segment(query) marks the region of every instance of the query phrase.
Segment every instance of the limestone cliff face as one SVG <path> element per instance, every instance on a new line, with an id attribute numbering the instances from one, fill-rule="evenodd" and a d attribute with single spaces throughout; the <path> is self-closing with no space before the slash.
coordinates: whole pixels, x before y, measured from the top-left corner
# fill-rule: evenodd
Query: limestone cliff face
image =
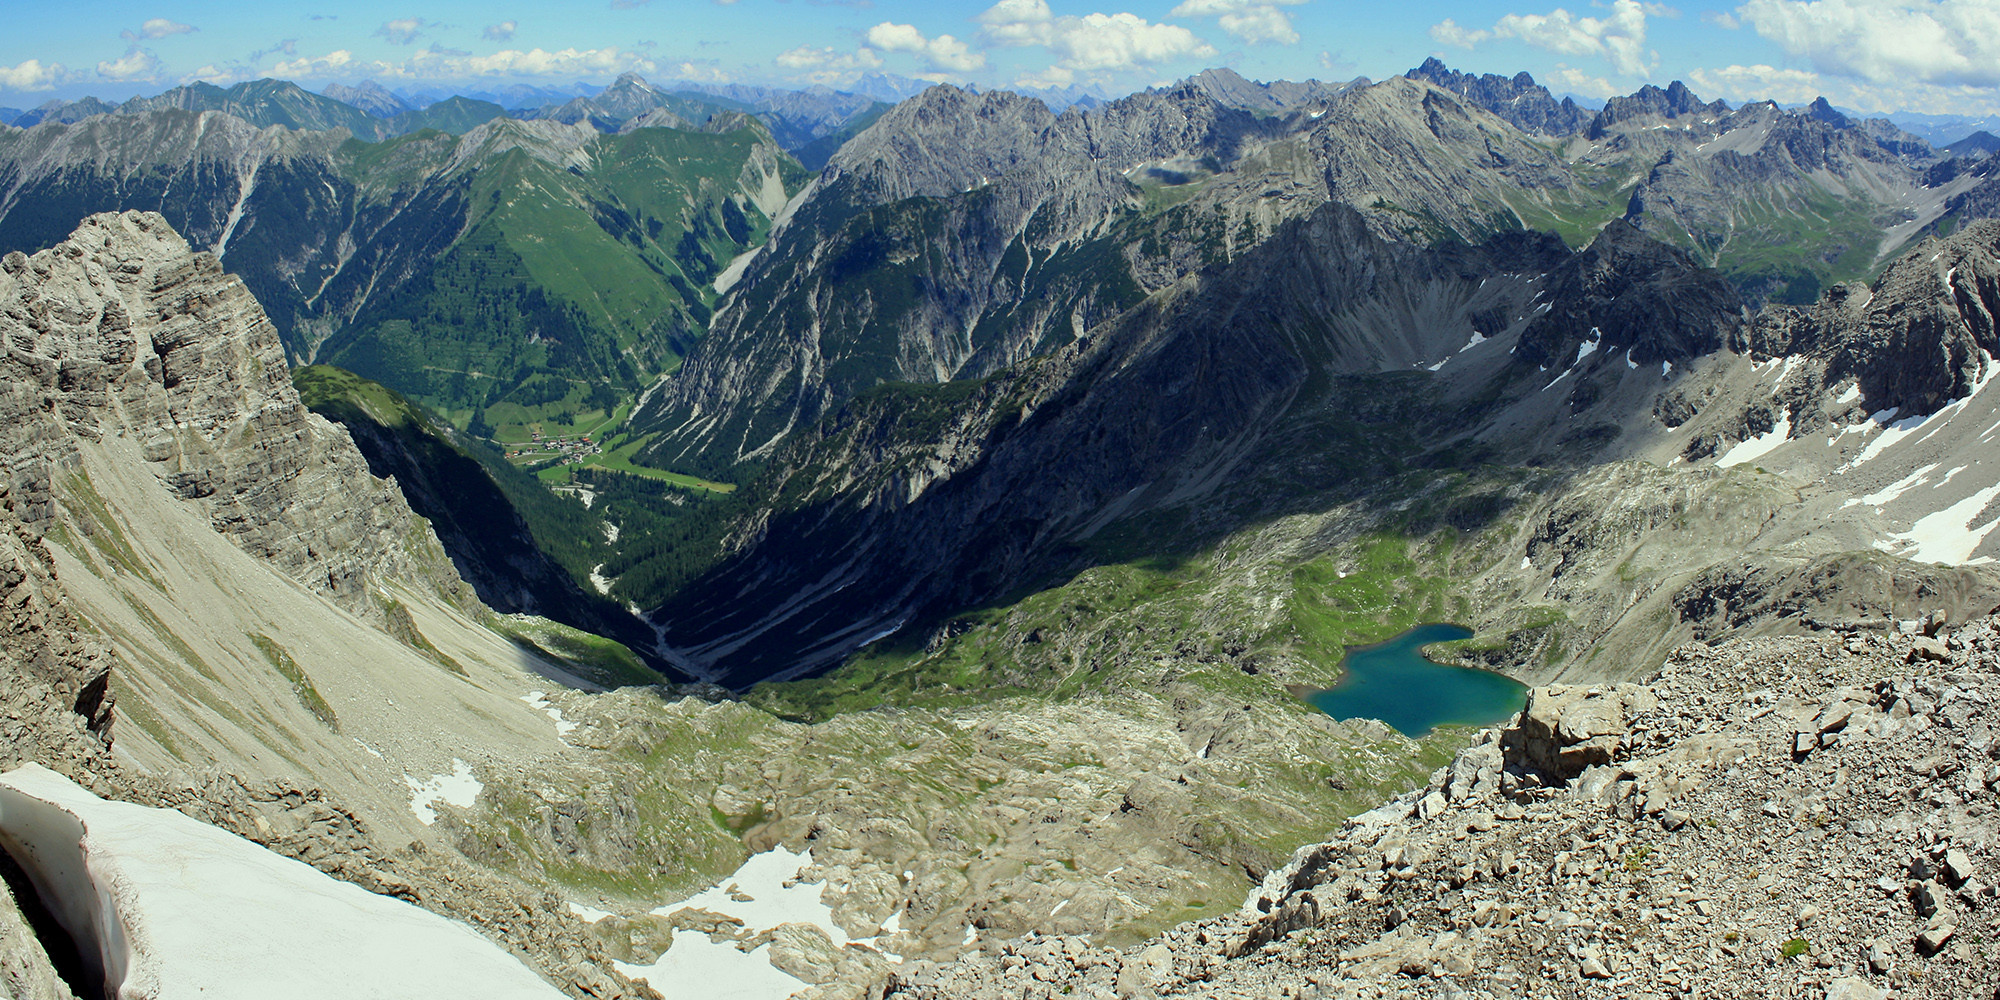
<path id="1" fill-rule="evenodd" d="M 2000 222 L 1989 220 L 1973 223 L 1948 238 L 1924 243 L 1889 265 L 1872 289 L 1855 283 L 1831 288 L 1811 307 L 1773 307 L 1760 315 L 1742 348 L 1767 356 L 1802 354 L 1823 365 L 1825 385 L 1831 387 L 1853 378 L 1871 411 L 1895 410 L 1904 415 L 1931 413 L 1950 400 L 1968 397 L 1991 373 L 1992 359 L 2000 350 L 2000 257 Z"/>
<path id="2" fill-rule="evenodd" d="M 15 252 L 0 262 L 0 460 L 6 472 L 0 495 L 24 539 L 35 541 L 54 523 L 58 505 L 82 491 L 58 487 L 78 472 L 78 444 L 111 435 L 135 440 L 164 488 L 203 509 L 216 530 L 293 579 L 365 618 L 378 613 L 369 585 L 397 580 L 464 602 L 471 600 L 426 524 L 411 511 L 392 483 L 372 477 L 346 431 L 306 410 L 289 380 L 277 333 L 245 286 L 207 253 L 194 253 L 157 213 L 92 215 L 69 240 L 31 257 Z"/>

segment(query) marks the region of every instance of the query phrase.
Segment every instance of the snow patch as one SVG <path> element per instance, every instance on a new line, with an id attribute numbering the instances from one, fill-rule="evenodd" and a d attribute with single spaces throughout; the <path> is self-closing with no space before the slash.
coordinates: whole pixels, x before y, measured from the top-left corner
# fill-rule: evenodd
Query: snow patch
<path id="1" fill-rule="evenodd" d="M 565 719 L 560 709 L 547 701 L 547 692 L 533 691 L 519 699 L 542 712 L 555 722 L 559 738 L 564 737 L 577 728 L 579 724 Z"/>
<path id="2" fill-rule="evenodd" d="M 1462 353 L 1475 347 L 1489 339 L 1480 332 L 1475 330 L 1471 335 L 1470 339 L 1464 347 L 1460 348 L 1458 353 Z"/>
<path id="3" fill-rule="evenodd" d="M 1528 556 L 1524 556 L 1522 560 L 1519 568 L 1523 570 L 1528 570 L 1533 568 L 1532 558 Z"/>
<path id="4" fill-rule="evenodd" d="M 1774 394 L 1782 388 L 1797 366 L 1802 362 L 1803 358 L 1794 354 L 1784 359 L 1783 366 L 1775 383 L 1772 390 Z"/>
<path id="5" fill-rule="evenodd" d="M 1572 366 L 1581 364 L 1583 360 L 1596 351 L 1601 343 L 1602 335 L 1598 328 L 1593 327 L 1591 331 L 1593 339 L 1579 343 L 1577 354 Z"/>
<path id="6" fill-rule="evenodd" d="M 878 944 L 881 937 L 900 931 L 900 915 L 891 919 L 874 938 L 854 940 L 834 922 L 832 909 L 822 901 L 823 884 L 799 882 L 799 875 L 813 862 L 810 850 L 795 854 L 781 845 L 750 857 L 737 871 L 713 887 L 687 899 L 654 908 L 651 912 L 665 916 L 686 908 L 705 910 L 740 920 L 751 935 L 791 922 L 809 923 L 823 930 L 838 948 L 853 943 L 871 947 L 900 960 Z M 676 933 L 671 948 L 651 966 L 616 965 L 628 977 L 645 980 L 671 1000 L 715 997 L 721 1000 L 780 1000 L 808 985 L 770 965 L 768 944 L 745 953 L 730 942 L 693 932 Z"/>
<path id="7" fill-rule="evenodd" d="M 454 757 L 452 774 L 436 775 L 421 781 L 405 773 L 404 778 L 412 793 L 410 808 L 424 826 L 432 825 L 437 819 L 433 806 L 440 801 L 462 808 L 470 808 L 483 786 L 467 763 Z"/>
<path id="8" fill-rule="evenodd" d="M 593 587 L 602 595 L 608 595 L 614 582 L 612 578 L 605 577 L 602 573 L 605 564 L 601 563 L 593 567 L 589 574 L 589 579 Z"/>
<path id="9" fill-rule="evenodd" d="M 2000 524 L 2000 517 L 1977 527 L 1971 522 L 2000 495 L 2000 484 L 1981 490 L 1951 506 L 1916 520 L 1909 532 L 1893 533 L 1889 537 L 1910 547 L 1898 554 L 1913 561 L 1957 565 L 1968 565 L 1994 562 L 1991 556 L 1973 558 L 1972 554 Z"/>
<path id="10" fill-rule="evenodd" d="M 470 929 L 397 899 L 369 892 L 178 812 L 102 800 L 54 772 L 30 763 L 0 776 L 0 844 L 21 861 L 62 924 L 102 970 L 107 995 L 248 1000 L 255 998 L 438 997 L 463 996 L 505 1000 L 559 1000 L 562 996 L 514 957 Z"/>
<path id="11" fill-rule="evenodd" d="M 571 901 L 566 904 L 571 913 L 588 923 L 594 923 L 615 915 L 612 912 L 598 909 Z"/>
<path id="12" fill-rule="evenodd" d="M 1739 443 L 1717 460 L 1717 467 L 1728 467 L 1755 460 L 1768 454 L 1786 442 L 1790 435 L 1790 415 L 1787 411 L 1769 432 Z"/>
<path id="13" fill-rule="evenodd" d="M 1842 507 L 1864 504 L 1879 507 L 1886 505 L 1910 490 L 1922 484 L 1929 473 L 1937 468 L 1937 463 L 1931 463 L 1919 468 L 1906 477 L 1875 493 L 1863 497 L 1850 499 Z"/>
<path id="14" fill-rule="evenodd" d="M 1899 441 L 1935 422 L 1925 434 L 1926 438 L 1941 429 L 2000 376 L 2000 367 L 1989 354 L 1982 349 L 1982 376 L 1966 396 L 1951 401 L 1930 415 L 1915 415 L 1890 425 L 1889 421 L 1899 410 L 1892 408 L 1870 415 L 1870 420 L 1884 427 L 1883 434 L 1867 446 L 1860 455 L 1836 471 L 1844 473 L 1877 456 Z"/>
<path id="15" fill-rule="evenodd" d="M 1661 373 L 1663 379 L 1670 377 L 1673 368 L 1671 361 L 1663 361 Z"/>
<path id="16" fill-rule="evenodd" d="M 707 935 L 687 930 L 675 934 L 670 949 L 651 965 L 643 966 L 614 961 L 614 966 L 629 978 L 644 981 L 670 1000 L 781 1000 L 807 987 L 806 983 L 778 969 L 771 962 L 768 942 L 747 953 L 728 940 L 718 941 Z"/>
<path id="17" fill-rule="evenodd" d="M 1857 382 L 1848 386 L 1836 400 L 1837 405 L 1845 405 L 1853 403 L 1861 398 L 1862 392 Z"/>

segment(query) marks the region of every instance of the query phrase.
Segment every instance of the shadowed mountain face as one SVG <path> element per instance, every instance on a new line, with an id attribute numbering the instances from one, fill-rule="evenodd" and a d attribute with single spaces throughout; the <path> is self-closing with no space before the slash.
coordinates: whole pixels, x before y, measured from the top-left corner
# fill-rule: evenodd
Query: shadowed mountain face
<path id="1" fill-rule="evenodd" d="M 1352 209 L 1330 204 L 1225 267 L 1160 294 L 1064 350 L 982 380 L 937 388 L 889 387 L 859 395 L 789 442 L 758 484 L 776 503 L 734 554 L 659 610 L 673 646 L 694 665 L 737 685 L 824 666 L 885 632 L 956 608 L 973 607 L 1089 563 L 1082 550 L 1110 523 L 1164 509 L 1202 508 L 1200 534 L 1218 538 L 1302 499 L 1365 495 L 1374 480 L 1425 464 L 1498 412 L 1549 350 L 1577 351 L 1577 338 L 1631 350 L 1654 365 L 1715 350 L 1743 313 L 1732 291 L 1679 253 L 1624 227 L 1575 254 L 1551 236 L 1509 235 L 1482 243 L 1422 249 L 1381 239 Z M 1520 338 L 1517 355 L 1466 376 L 1466 387 L 1410 369 L 1459 351 L 1473 331 Z M 1302 437 L 1332 433 L 1344 446 L 1301 464 L 1296 446 Z M 1664 330 L 1638 320 L 1663 309 L 1679 318 Z M 1560 305 L 1560 314 L 1537 308 L 1544 294 Z"/>
<path id="2" fill-rule="evenodd" d="M 1860 332 L 1745 301 L 1742 260 L 1717 270 L 1705 237 L 1741 222 L 1745 191 L 1812 204 L 1877 188 L 1926 191 L 1934 214 L 1973 172 L 1927 178 L 1894 144 L 1840 116 L 1704 104 L 1681 86 L 1644 91 L 1597 118 L 1607 143 L 1578 145 L 1574 160 L 1527 153 L 1514 126 L 1438 88 L 1406 80 L 1341 95 L 1307 115 L 1237 124 L 1196 88 L 1082 115 L 934 89 L 837 156 L 725 301 L 715 336 L 642 407 L 637 421 L 659 433 L 652 460 L 741 476 L 761 507 L 724 533 L 714 565 L 660 599 L 655 613 L 683 667 L 737 685 L 816 672 L 889 633 L 921 636 L 966 609 L 1003 609 L 1149 544 L 1202 553 L 1272 516 L 1380 503 L 1379 484 L 1424 469 L 1560 468 L 1578 475 L 1605 461 L 1652 455 L 1707 460 L 1781 426 L 1775 410 L 1751 406 L 1738 424 L 1718 424 L 1686 374 L 1734 371 L 1731 351 L 1768 329 L 1795 329 L 1793 352 L 1819 351 L 1829 394 L 1847 377 L 1870 399 L 1926 413 L 1979 385 L 1984 302 L 1970 256 L 1957 279 L 1971 306 L 1937 289 L 1916 293 L 1917 251 L 1887 272 L 1884 305 Z M 1118 228 L 1149 214 L 1148 163 L 1117 160 L 1119 118 L 1169 112 L 1202 126 L 1145 155 L 1202 156 L 1201 181 L 1183 205 L 1255 220 L 1213 255 L 1176 256 L 1168 232 Z M 949 329 L 1016 337 L 1026 283 L 994 265 L 1019 245 L 1023 271 L 1095 243 L 1108 249 L 1070 281 L 1134 280 L 1112 316 L 1071 311 L 1071 325 L 996 353 L 974 341 L 946 364 L 931 354 Z M 1581 247 L 1505 228 L 1468 241 L 1483 192 L 1536 192 L 1545 205 L 1590 205 L 1586 164 L 1636 166 L 1633 181 L 1628 220 L 1609 215 Z M 1029 223 L 993 224 L 994 210 L 1066 164 L 1071 201 L 1027 201 Z M 1540 593 L 1590 605 L 1608 579 L 1576 576 Z M 1596 611 L 1600 627 L 1661 595 L 1641 589 Z M 1652 514 L 1614 535 L 1643 542 L 1678 516 Z M 1742 506 L 1774 520 L 1798 502 L 1772 495 Z M 1276 218 L 1253 214 L 1286 179 L 1296 183 Z M 1858 215 L 1869 255 L 1898 237 Z M 1173 542 L 1112 541 L 1166 522 Z M 933 246 L 973 235 L 985 242 L 922 262 Z M 1655 236 L 1665 218 L 1692 220 L 1671 241 Z M 1399 196 L 1356 203 L 1394 176 Z M 1077 178 L 1110 176 L 1095 202 Z M 1703 496 L 1711 484 L 1646 487 Z M 1477 515 L 1466 530 L 1497 530 Z"/>
<path id="3" fill-rule="evenodd" d="M 1828 284 L 1864 278 L 1920 232 L 1983 212 L 1979 170 L 1937 168 L 1928 147 L 1880 121 L 1858 122 L 1819 106 L 1794 114 L 1767 103 L 1732 110 L 1677 83 L 1614 100 L 1585 127 L 1529 78 L 1470 77 L 1431 61 L 1403 79 L 1285 96 L 1219 74 L 1062 116 L 1027 98 L 935 88 L 907 101 L 843 147 L 721 299 L 710 339 L 637 410 L 633 427 L 652 436 L 638 456 L 648 463 L 722 479 L 744 479 L 794 432 L 878 381 L 932 383 L 982 377 L 1063 345 L 1177 281 L 1235 258 L 1329 200 L 1359 211 L 1373 233 L 1396 241 L 1479 240 L 1514 229 L 1552 230 L 1583 246 L 1611 219 L 1686 252 L 1684 264 L 1717 268 L 1751 308 L 1771 300 L 1808 303 Z M 1607 318 L 1622 349 L 1657 304 L 1624 296 L 1626 315 Z M 1668 311 L 1676 353 L 1722 342 L 1730 332 L 1689 329 Z M 1587 338 L 1595 319 L 1562 333 L 1568 351 Z"/>
<path id="4" fill-rule="evenodd" d="M 1040 102 L 1003 93 L 973 95 L 942 86 L 910 100 L 843 147 L 732 288 L 703 347 L 634 417 L 635 428 L 660 435 L 642 453 L 648 462 L 732 479 L 741 463 L 763 461 L 785 435 L 877 381 L 935 382 L 978 377 L 1052 350 L 1200 269 L 1228 262 L 1331 199 L 1355 206 L 1373 232 L 1399 239 L 1481 238 L 1514 209 L 1591 200 L 1561 160 L 1503 122 L 1452 95 L 1406 80 L 1344 90 L 1323 105 L 1264 118 L 1219 103 L 1195 85 L 1135 96 L 1090 111 L 1052 115 Z"/>

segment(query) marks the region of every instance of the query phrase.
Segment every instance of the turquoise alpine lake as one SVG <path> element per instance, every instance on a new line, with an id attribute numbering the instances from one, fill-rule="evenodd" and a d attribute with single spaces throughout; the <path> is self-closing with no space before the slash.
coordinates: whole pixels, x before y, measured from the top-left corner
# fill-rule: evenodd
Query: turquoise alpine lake
<path id="1" fill-rule="evenodd" d="M 1307 694 L 1307 700 L 1326 714 L 1341 719 L 1364 717 L 1378 719 L 1410 737 L 1419 739 L 1440 724 L 1488 725 L 1505 719 L 1525 705 L 1526 685 L 1492 671 L 1438 664 L 1421 656 L 1426 645 L 1472 637 L 1473 631 L 1451 624 L 1426 624 L 1376 645 L 1351 649 L 1342 665 L 1342 674 L 1332 687 Z"/>

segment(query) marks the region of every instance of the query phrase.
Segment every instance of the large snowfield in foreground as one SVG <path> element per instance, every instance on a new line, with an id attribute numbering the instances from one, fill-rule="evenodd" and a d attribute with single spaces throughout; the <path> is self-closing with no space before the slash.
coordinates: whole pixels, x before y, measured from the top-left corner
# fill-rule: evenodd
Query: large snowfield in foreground
<path id="1" fill-rule="evenodd" d="M 396 899 L 375 895 L 175 811 L 102 800 L 53 771 L 31 764 L 0 775 L 0 844 L 22 865 L 80 948 L 104 966 L 106 994 L 155 1000 L 305 998 L 479 997 L 483 1000 L 556 1000 L 562 996 L 517 959 L 467 927 Z"/>

